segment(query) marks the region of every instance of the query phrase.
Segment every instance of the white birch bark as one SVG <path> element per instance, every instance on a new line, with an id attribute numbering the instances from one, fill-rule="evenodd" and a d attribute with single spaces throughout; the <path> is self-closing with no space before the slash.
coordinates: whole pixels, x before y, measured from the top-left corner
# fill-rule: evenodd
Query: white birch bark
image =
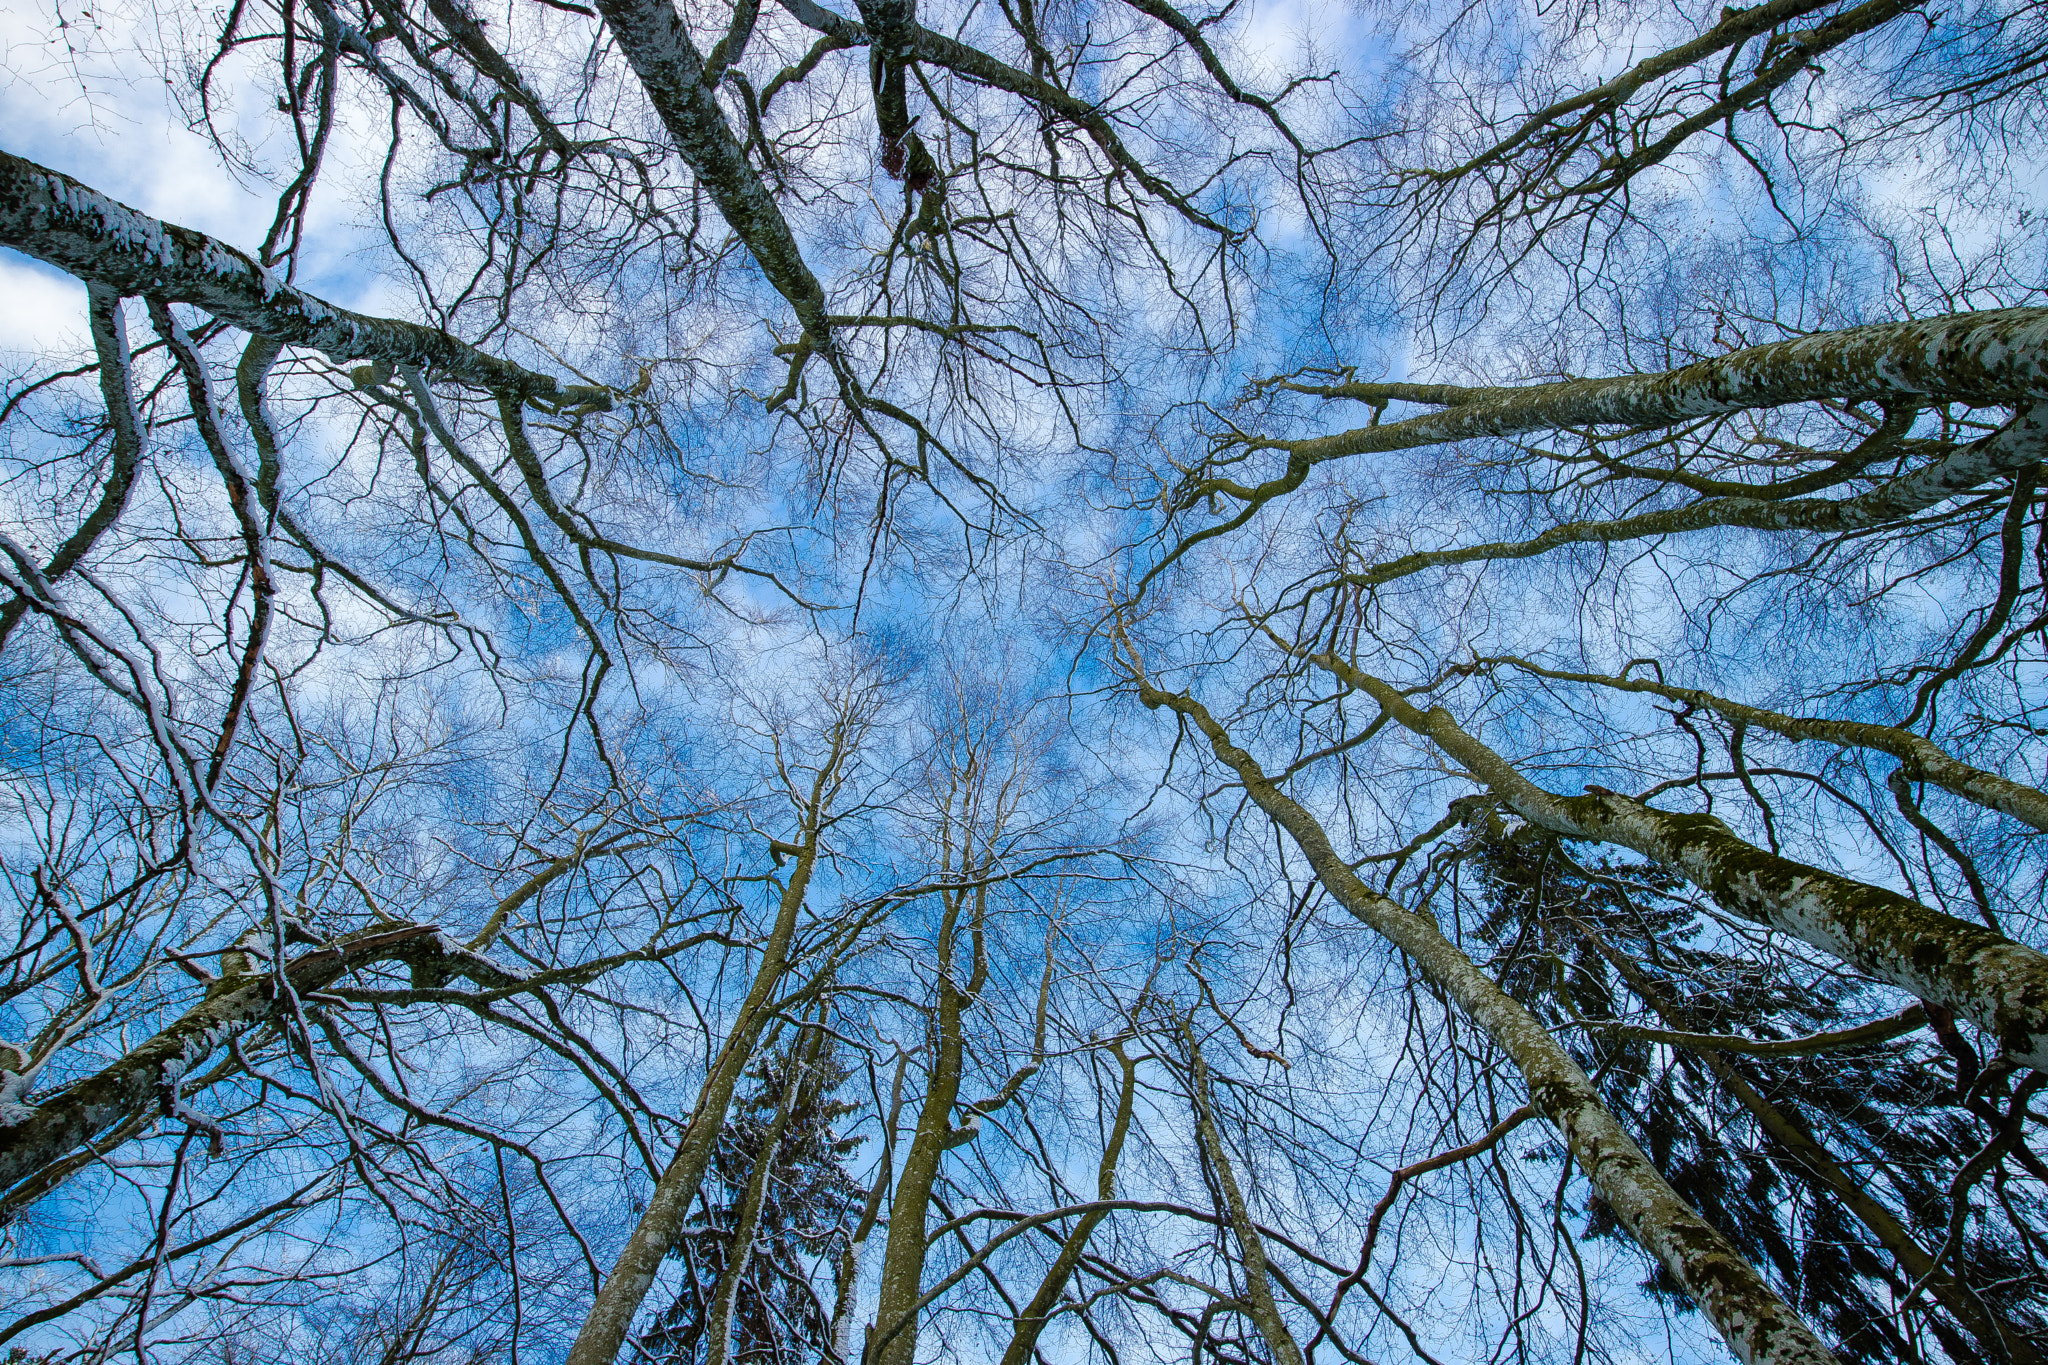
<path id="1" fill-rule="evenodd" d="M 245 253 L 203 233 L 164 222 L 124 205 L 61 173 L 0 150 L 0 242 L 85 280 L 130 295 L 146 295 L 194 305 L 244 331 L 323 352 L 339 364 L 354 358 L 422 368 L 453 381 L 530 398 L 609 405 L 605 390 L 587 387 L 566 389 L 554 379 L 476 349 L 440 330 L 398 320 L 372 317 L 337 307 L 287 283 Z"/>

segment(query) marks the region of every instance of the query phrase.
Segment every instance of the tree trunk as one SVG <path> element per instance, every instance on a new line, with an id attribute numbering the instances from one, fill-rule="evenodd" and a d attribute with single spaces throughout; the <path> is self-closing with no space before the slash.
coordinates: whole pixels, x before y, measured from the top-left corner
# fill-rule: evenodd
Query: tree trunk
<path id="1" fill-rule="evenodd" d="M 1222 1190 L 1227 1220 L 1238 1242 L 1246 1288 L 1244 1309 L 1265 1342 L 1274 1365 L 1303 1365 L 1303 1356 L 1274 1300 L 1263 1243 L 1239 1186 L 1214 1115 L 1207 1066 L 1190 1022 L 1184 1018 L 1178 1025 L 1190 1063 L 1190 1094 L 1195 1113 L 1198 1143 Z"/>
<path id="2" fill-rule="evenodd" d="M 1015 1319 L 1011 1341 L 1005 1350 L 1001 1365 L 1030 1365 L 1036 1345 L 1082 1257 L 1094 1230 L 1109 1217 L 1108 1209 L 1083 1214 L 1065 1240 L 1032 1299 Z M 1136 1088 L 1136 1066 L 1119 1045 L 1114 1050 L 1123 1074 L 1115 1120 L 1098 1169 L 1097 1200 L 1108 1201 L 1115 1197 L 1115 1170 L 1131 1124 Z"/>
<path id="3" fill-rule="evenodd" d="M 1248 795 L 1300 848 L 1326 890 L 1357 920 L 1396 946 L 1516 1063 L 1528 1084 L 1531 1104 L 1559 1131 L 1573 1157 L 1631 1236 L 1671 1272 L 1738 1357 L 1751 1365 L 1819 1365 L 1836 1359 L 1818 1337 L 1720 1233 L 1677 1195 L 1607 1108 L 1589 1078 L 1532 1014 L 1507 995 L 1427 919 L 1370 890 L 1333 847 L 1318 821 L 1273 782 L 1198 701 L 1152 686 L 1132 664 L 1139 700 L 1150 709 L 1170 708 L 1204 735 L 1217 758 L 1238 774 Z"/>
<path id="4" fill-rule="evenodd" d="M 675 1152 L 649 1197 L 648 1206 L 606 1278 L 567 1357 L 568 1365 L 612 1365 L 663 1260 L 673 1247 L 699 1189 L 727 1119 L 732 1096 L 765 1026 L 774 1016 L 770 1000 L 788 968 L 788 952 L 817 857 L 828 768 L 818 778 L 790 879 L 780 900 L 778 914 L 748 992 L 713 1063 Z"/>
<path id="5" fill-rule="evenodd" d="M 1977 1340 L 1988 1359 L 2016 1365 L 2038 1365 L 2042 1357 L 2025 1336 L 1991 1312 L 1966 1286 L 1940 1267 L 1938 1262 L 1859 1180 L 1844 1169 L 1818 1140 L 1770 1101 L 1730 1062 L 1708 1048 L 1694 1052 L 1735 1099 L 1748 1110 L 1771 1140 L 1797 1160 L 1858 1219 L 1896 1260 L 1911 1283 L 1922 1284 Z M 1673 1017 L 1663 994 L 1629 959 L 1597 934 L 1587 932 L 1585 938 L 1659 1015 L 1675 1028 L 1685 1023 Z"/>
<path id="6" fill-rule="evenodd" d="M 1565 798 L 1536 785 L 1495 752 L 1458 726 L 1440 706 L 1424 713 L 1388 684 L 1325 654 L 1310 656 L 1313 663 L 1374 698 L 1401 724 L 1435 743 L 1495 791 L 1519 815 L 1556 834 L 1627 847 L 1683 875 L 1733 912 L 1791 934 L 1882 980 L 1967 1017 L 1992 1036 L 2007 1056 L 2031 1066 L 2048 1069 L 2048 956 L 1995 932 L 1921 905 L 1899 894 L 1766 852 L 1738 838 L 1722 821 L 1710 815 L 1668 813 L 1619 794 L 1598 791 Z"/>
<path id="7" fill-rule="evenodd" d="M 970 895 L 975 899 L 971 932 L 978 939 L 985 887 L 969 892 L 945 892 L 946 908 L 937 940 L 938 992 L 931 1065 L 917 1125 L 897 1179 L 884 1253 L 875 1321 L 875 1340 L 867 1355 L 872 1365 L 914 1365 L 918 1335 L 916 1312 L 927 1254 L 926 1219 L 931 1196 L 946 1150 L 974 1135 L 975 1129 L 955 1130 L 950 1119 L 959 1096 L 964 1060 L 963 1016 L 982 986 L 986 958 L 976 945 L 974 971 L 964 988 L 952 980 L 954 949 L 963 904 Z"/>

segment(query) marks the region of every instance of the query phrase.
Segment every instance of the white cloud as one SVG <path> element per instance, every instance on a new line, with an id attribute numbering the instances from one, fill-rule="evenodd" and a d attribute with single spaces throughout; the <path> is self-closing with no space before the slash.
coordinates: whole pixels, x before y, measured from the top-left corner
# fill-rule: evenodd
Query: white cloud
<path id="1" fill-rule="evenodd" d="M 78 178 L 97 190 L 154 216 L 207 233 L 245 250 L 257 249 L 273 217 L 276 190 L 251 174 L 225 174 L 221 156 L 208 137 L 190 129 L 176 105 L 164 62 L 175 62 L 181 37 L 165 30 L 181 16 L 148 0 L 104 0 L 88 10 L 66 3 L 51 0 L 0 7 L 0 122 L 7 150 Z M 82 290 L 8 250 L 0 249 L 0 343 L 14 349 L 55 348 L 82 337 Z M 355 307 L 370 301 L 355 297 L 370 281 L 351 256 L 364 237 L 346 203 L 316 193 L 313 213 L 319 241 L 307 245 L 317 284 L 333 301 Z M 268 105 L 267 74 L 236 66 L 219 72 L 214 113 L 229 137 L 262 137 L 264 126 L 241 115 Z M 334 152 L 344 150 L 349 130 L 341 129 Z"/>
<path id="2" fill-rule="evenodd" d="M 0 352 L 75 351 L 89 345 L 85 317 L 85 286 L 67 275 L 0 250 Z"/>

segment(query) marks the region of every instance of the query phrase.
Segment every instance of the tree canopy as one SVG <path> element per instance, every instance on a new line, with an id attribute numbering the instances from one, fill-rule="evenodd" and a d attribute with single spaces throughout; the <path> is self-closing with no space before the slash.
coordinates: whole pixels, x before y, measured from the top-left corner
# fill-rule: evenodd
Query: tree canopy
<path id="1" fill-rule="evenodd" d="M 1136 0 L 231 0 L 24 1 L 0 50 L 0 281 L 20 344 L 0 354 L 0 1336 L 11 1362 L 794 1365 L 1715 1360 L 2032 1365 L 2048 1357 L 2048 316 L 2048 7 L 2035 0 L 1407 5 Z M 137 170 L 162 143 L 202 169 Z"/>

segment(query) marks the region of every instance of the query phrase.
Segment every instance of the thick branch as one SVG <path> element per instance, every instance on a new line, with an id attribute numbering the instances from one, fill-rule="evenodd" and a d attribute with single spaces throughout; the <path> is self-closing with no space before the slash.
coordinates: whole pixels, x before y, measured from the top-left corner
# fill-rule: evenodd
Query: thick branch
<path id="1" fill-rule="evenodd" d="M 36 1105 L 0 1115 L 0 1189 L 12 1187 L 106 1129 L 157 1106 L 177 1082 L 216 1049 L 288 1008 L 274 972 L 262 970 L 228 974 L 178 1019 L 97 1073 Z M 318 992 L 355 971 L 380 962 L 400 961 L 449 976 L 462 975 L 485 987 L 511 983 L 517 976 L 443 938 L 433 925 L 409 924 L 373 927 L 302 954 L 287 964 L 283 975 L 298 996 Z"/>
<path id="2" fill-rule="evenodd" d="M 1836 1358 L 1725 1237 L 1676 1194 L 1600 1099 L 1591 1081 L 1535 1017 L 1506 994 L 1438 930 L 1433 922 L 1368 889 L 1336 851 L 1319 822 L 1275 784 L 1202 705 L 1190 696 L 1160 690 L 1139 672 L 1134 678 L 1139 700 L 1150 709 L 1168 708 L 1204 735 L 1217 758 L 1238 774 L 1250 799 L 1291 835 L 1327 891 L 1355 918 L 1399 948 L 1516 1062 L 1528 1084 L 1531 1104 L 1562 1134 L 1568 1149 L 1628 1232 L 1673 1274 L 1739 1358 L 1754 1365 L 1816 1365 Z"/>
<path id="3" fill-rule="evenodd" d="M 1327 654 L 1309 656 L 1311 662 L 1376 699 L 1404 726 L 1435 743 L 1528 820 L 1559 835 L 1625 846 L 1683 875 L 1732 911 L 1786 932 L 1876 977 L 1968 1017 L 1995 1039 L 2008 1057 L 2038 1068 L 2048 1068 L 2048 955 L 1890 891 L 1766 852 L 1740 839 L 1716 816 L 1661 811 L 1627 796 L 1595 789 L 1580 797 L 1564 797 L 1538 786 L 1496 752 L 1465 731 L 1439 706 L 1424 713 L 1391 685 Z"/>
<path id="4" fill-rule="evenodd" d="M 1486 561 L 1532 558 L 1568 545 L 1617 543 L 1725 527 L 1772 531 L 1805 531 L 1827 534 L 1862 530 L 1907 518 L 1978 486 L 1996 476 L 2027 469 L 2048 456 L 2048 403 L 2030 406 L 1992 434 L 1958 448 L 1934 462 L 1855 497 L 1843 499 L 1808 498 L 1782 501 L 1772 497 L 1714 497 L 1667 509 L 1611 519 L 1574 521 L 1556 525 L 1524 541 L 1487 543 L 1412 553 L 1368 569 L 1331 578 L 1328 583 L 1370 588 L 1435 567 Z M 1254 501 L 1238 518 L 1190 537 L 1181 548 L 1242 523 L 1262 504 Z"/>
<path id="5" fill-rule="evenodd" d="M 44 578 L 53 582 L 70 572 L 92 549 L 102 534 L 114 524 L 125 508 L 143 452 L 143 431 L 136 405 L 131 370 L 131 355 L 119 293 L 100 283 L 88 283 L 88 317 L 97 355 L 99 383 L 109 419 L 110 461 L 106 482 L 95 508 L 43 567 Z M 28 606 L 26 601 L 18 598 L 0 608 L 0 647 L 4 644 Z"/>
<path id="6" fill-rule="evenodd" d="M 611 1365 L 628 1335 L 634 1317 L 682 1229 L 724 1129 L 732 1097 L 765 1026 L 775 1013 L 774 994 L 787 971 L 799 917 L 821 847 L 820 839 L 834 776 L 847 757 L 850 722 L 843 722 L 836 735 L 831 758 L 821 768 L 810 791 L 797 855 L 750 987 L 709 1070 L 675 1152 L 656 1183 L 645 1210 L 602 1285 L 567 1358 L 567 1365 Z"/>
<path id="7" fill-rule="evenodd" d="M 2016 1365 L 2038 1365 L 2040 1355 L 2021 1333 L 1992 1313 L 1967 1286 L 1946 1272 L 1898 1219 L 1799 1122 L 1771 1102 L 1709 1042 L 1699 1056 L 1722 1084 L 1754 1117 L 1771 1140 L 1788 1152 L 1847 1207 L 1893 1256 L 1913 1283 L 1922 1284 L 1973 1334 L 1992 1359 Z M 1588 931 L 1585 937 L 1644 1000 L 1671 1023 L 1671 1010 L 1661 991 L 1628 957 L 1598 934 Z M 1866 1034 L 1895 1021 L 1881 1021 L 1836 1035 Z M 1702 1034 L 1672 1033 L 1659 1040 L 1703 1038 Z M 1925 1023 L 1925 1011 L 1917 1007 L 1905 1013 L 1918 1016 L 1915 1027 Z M 1874 1041 L 1889 1034 L 1876 1034 L 1858 1041 Z"/>
<path id="8" fill-rule="evenodd" d="M 1926 1008 L 1916 1003 L 1893 1015 L 1853 1027 L 1782 1040 L 1758 1040 L 1733 1035 L 1686 1032 L 1646 1028 L 1594 1020 L 1581 1021 L 1585 1027 L 1608 1029 L 1642 1041 L 1703 1051 L 1728 1051 L 1750 1056 L 1781 1057 L 1813 1055 L 1822 1052 L 1869 1045 L 1909 1034 L 1927 1026 Z"/>
<path id="9" fill-rule="evenodd" d="M 440 330 L 408 322 L 365 316 L 335 306 L 284 282 L 243 252 L 207 235 L 152 218 L 55 171 L 0 150 L 0 243 L 75 275 L 129 295 L 144 294 L 196 306 L 242 330 L 325 353 L 338 363 L 357 358 L 423 368 L 453 381 L 544 400 L 609 404 L 603 389 L 563 389 L 555 379 L 475 349 Z"/>
<path id="10" fill-rule="evenodd" d="M 2048 793 L 1960 761 L 1932 741 L 1903 727 L 1866 722 L 1798 717 L 1730 700 L 1696 688 L 1680 687 L 1645 679 L 1613 677 L 1549 669 L 1518 659 L 1501 660 L 1541 677 L 1647 694 L 1713 711 L 1732 722 L 1771 732 L 1796 741 L 1810 741 L 1875 750 L 1898 759 L 1914 779 L 1928 782 L 2048 833 Z"/>
<path id="11" fill-rule="evenodd" d="M 597 0 L 597 6 L 682 156 L 730 226 L 747 247 L 770 284 L 789 302 L 812 345 L 830 356 L 831 338 L 822 287 L 812 274 L 778 205 L 746 157 L 705 79 L 705 65 L 671 0 Z"/>
<path id="12" fill-rule="evenodd" d="M 1271 450 L 1287 454 L 1286 472 L 1253 486 L 1193 471 L 1171 498 L 1175 509 L 1186 509 L 1211 496 L 1226 496 L 1245 505 L 1239 515 L 1187 538 L 1181 549 L 1244 523 L 1260 506 L 1299 487 L 1315 465 L 1347 456 L 1413 449 L 1485 437 L 1513 437 L 1536 431 L 1605 426 L 1656 427 L 1702 416 L 1809 401 L 1919 397 L 2028 407 L 2048 397 L 2048 309 L 2032 308 L 1953 314 L 1918 321 L 1871 325 L 1756 346 L 1670 371 L 1494 390 L 1438 412 L 1298 441 L 1248 437 L 1234 443 L 1246 451 Z"/>

